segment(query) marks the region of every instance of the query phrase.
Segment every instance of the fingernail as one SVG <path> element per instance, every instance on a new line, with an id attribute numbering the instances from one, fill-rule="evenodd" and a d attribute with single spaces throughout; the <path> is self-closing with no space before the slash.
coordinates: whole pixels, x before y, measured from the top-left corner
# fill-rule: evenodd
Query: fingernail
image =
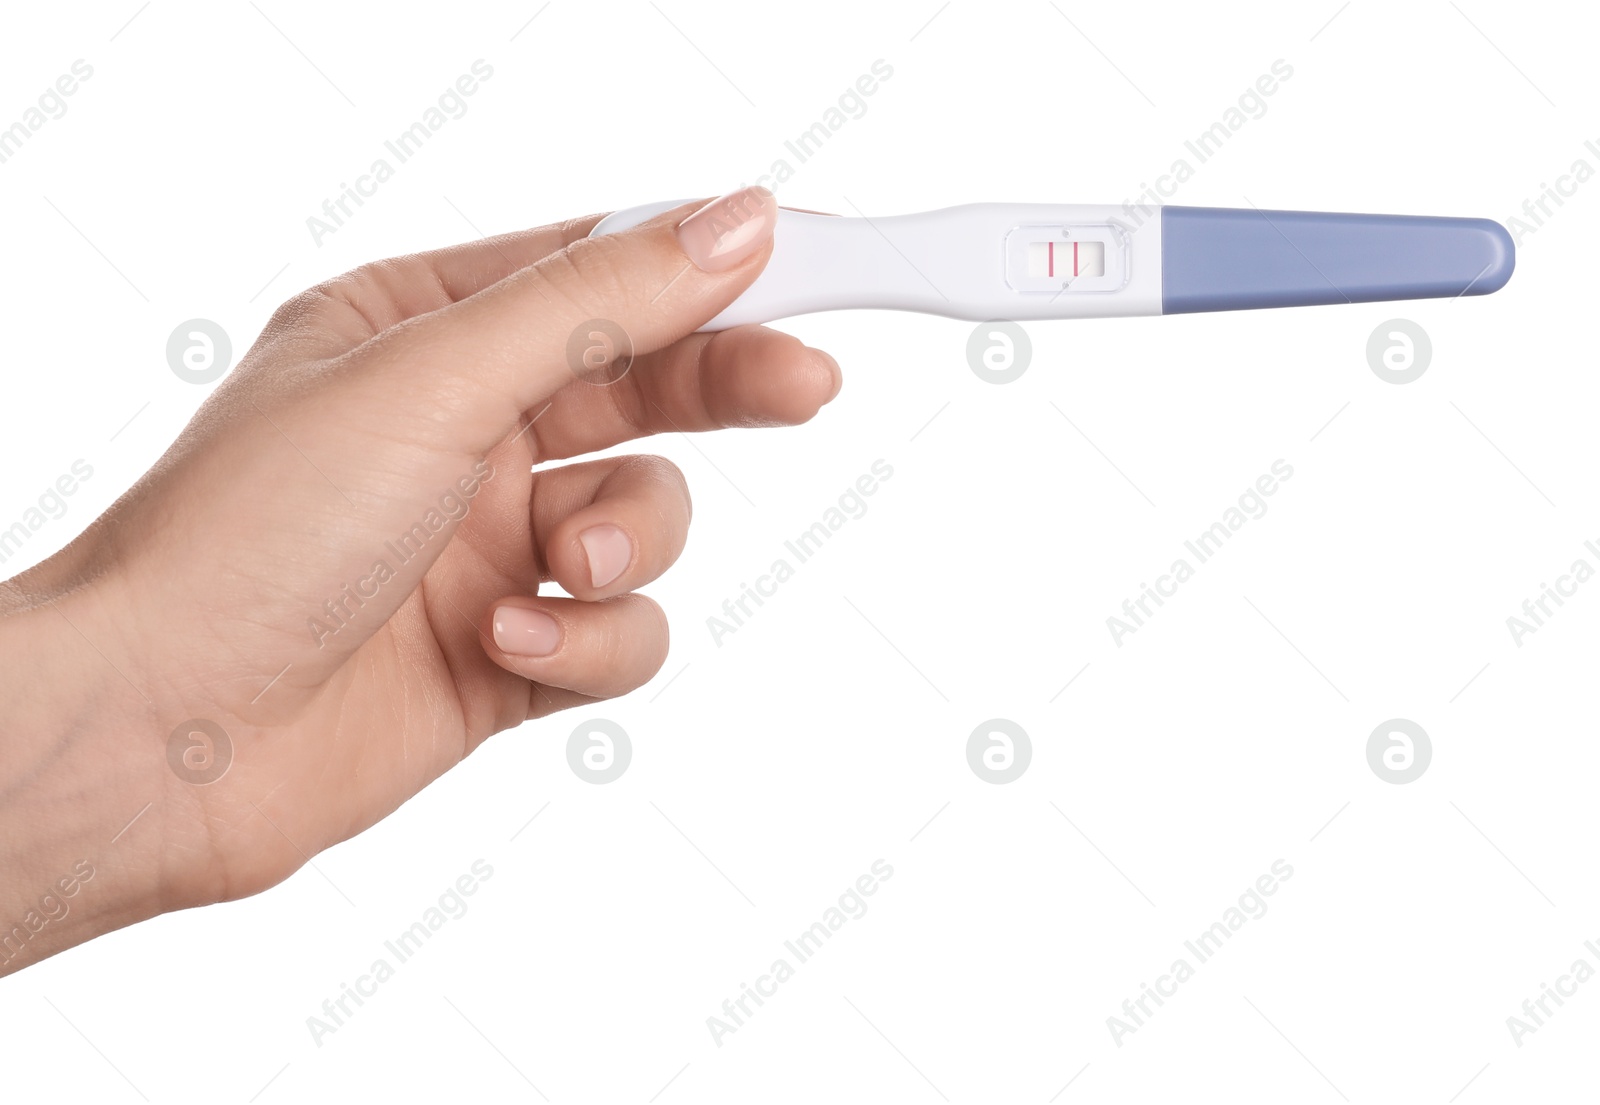
<path id="1" fill-rule="evenodd" d="M 712 201 L 685 219 L 676 229 L 681 245 L 693 263 L 705 272 L 720 272 L 732 268 L 756 252 L 770 239 L 776 220 L 778 208 L 774 194 L 764 187 L 752 186 L 734 192 Z"/>
<path id="2" fill-rule="evenodd" d="M 496 645 L 507 654 L 533 657 L 549 655 L 559 647 L 561 635 L 560 627 L 556 620 L 542 612 L 518 606 L 502 606 L 496 610 L 493 626 Z"/>
<path id="3" fill-rule="evenodd" d="M 604 587 L 619 577 L 632 561 L 633 551 L 631 540 L 621 528 L 610 524 L 602 524 L 585 530 L 578 536 L 588 560 L 591 576 L 591 586 L 598 588 Z"/>

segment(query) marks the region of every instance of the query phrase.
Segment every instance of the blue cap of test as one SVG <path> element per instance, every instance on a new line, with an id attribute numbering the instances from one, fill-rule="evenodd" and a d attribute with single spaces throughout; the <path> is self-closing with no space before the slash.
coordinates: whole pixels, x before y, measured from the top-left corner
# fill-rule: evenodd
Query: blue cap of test
<path id="1" fill-rule="evenodd" d="M 1513 272 L 1515 251 L 1511 236 L 1499 223 L 1486 219 L 1165 206 L 1162 211 L 1163 314 L 1488 294 L 1502 288 Z"/>

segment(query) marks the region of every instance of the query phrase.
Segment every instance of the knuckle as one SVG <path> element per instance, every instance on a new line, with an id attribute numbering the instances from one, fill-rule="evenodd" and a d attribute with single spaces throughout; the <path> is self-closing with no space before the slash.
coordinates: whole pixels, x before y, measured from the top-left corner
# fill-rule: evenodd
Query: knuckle
<path id="1" fill-rule="evenodd" d="M 598 311 L 612 305 L 624 306 L 630 297 L 629 260 L 626 243 L 608 236 L 581 239 L 552 254 L 528 270 L 530 277 L 589 311 Z"/>
<path id="2" fill-rule="evenodd" d="M 318 285 L 302 291 L 282 302 L 269 318 L 266 329 L 270 333 L 284 333 L 319 324 L 334 306 L 334 300 L 329 296 L 325 285 Z"/>
<path id="3" fill-rule="evenodd" d="M 408 304 L 415 314 L 447 304 L 450 300 L 434 274 L 431 283 L 418 284 L 419 274 L 431 274 L 430 268 L 413 264 L 407 257 L 371 261 L 314 285 L 282 304 L 274 315 L 271 324 L 283 329 L 338 322 L 353 323 L 366 331 L 368 336 L 376 336 L 400 321 L 408 312 L 396 310 L 396 304 Z"/>

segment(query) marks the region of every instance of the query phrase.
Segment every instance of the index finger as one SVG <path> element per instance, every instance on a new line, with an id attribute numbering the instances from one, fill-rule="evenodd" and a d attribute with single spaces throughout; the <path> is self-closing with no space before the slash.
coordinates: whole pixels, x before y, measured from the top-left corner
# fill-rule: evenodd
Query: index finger
<path id="1" fill-rule="evenodd" d="M 591 215 L 554 224 L 511 232 L 421 252 L 373 261 L 322 283 L 305 293 L 344 307 L 355 326 L 349 337 L 362 342 L 401 322 L 440 309 L 467 298 L 587 236 L 603 215 Z M 312 322 L 325 325 L 329 320 L 312 316 Z"/>
<path id="2" fill-rule="evenodd" d="M 614 330 L 630 352 L 649 353 L 685 336 L 720 312 L 757 277 L 769 255 L 778 206 L 772 192 L 748 187 L 698 208 L 688 204 L 628 229 L 597 238 L 582 238 L 457 302 L 390 327 L 348 354 L 335 373 L 360 402 L 404 397 L 406 432 L 415 443 L 482 455 L 517 424 L 523 412 L 539 404 L 592 365 L 571 363 L 573 343 L 597 329 Z"/>

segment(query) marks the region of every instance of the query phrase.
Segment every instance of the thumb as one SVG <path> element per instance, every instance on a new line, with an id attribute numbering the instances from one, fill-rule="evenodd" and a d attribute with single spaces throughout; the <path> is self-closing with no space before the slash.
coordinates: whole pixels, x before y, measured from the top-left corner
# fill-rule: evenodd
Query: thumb
<path id="1" fill-rule="evenodd" d="M 443 451 L 479 455 L 506 437 L 521 418 L 579 375 L 592 380 L 626 368 L 626 358 L 655 351 L 691 333 L 718 314 L 755 280 L 769 256 L 778 207 L 772 191 L 750 186 L 700 206 L 687 204 L 617 233 L 579 240 L 458 302 L 395 326 L 348 353 L 342 381 L 366 396 L 406 396 L 404 407 L 419 416 L 416 431 Z"/>

